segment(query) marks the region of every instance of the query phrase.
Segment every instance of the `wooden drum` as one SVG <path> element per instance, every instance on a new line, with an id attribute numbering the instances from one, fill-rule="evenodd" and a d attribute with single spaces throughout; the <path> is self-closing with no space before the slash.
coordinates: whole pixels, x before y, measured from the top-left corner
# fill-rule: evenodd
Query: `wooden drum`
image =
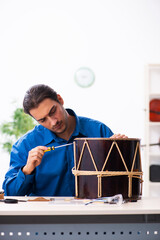
<path id="1" fill-rule="evenodd" d="M 142 192 L 142 174 L 140 150 L 140 139 L 130 139 L 132 138 L 124 139 L 96 138 L 77 138 L 74 142 L 74 167 L 72 171 L 75 176 L 75 182 L 76 198 L 87 198 L 91 199 L 101 197 L 106 197 L 113 196 L 117 194 L 122 194 L 124 199 L 139 199 Z"/>

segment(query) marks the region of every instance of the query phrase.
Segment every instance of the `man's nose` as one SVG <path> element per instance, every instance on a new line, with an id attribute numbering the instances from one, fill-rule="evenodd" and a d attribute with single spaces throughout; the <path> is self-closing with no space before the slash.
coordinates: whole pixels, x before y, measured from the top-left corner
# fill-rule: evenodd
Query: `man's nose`
<path id="1" fill-rule="evenodd" d="M 57 119 L 55 118 L 50 117 L 48 118 L 51 125 L 54 126 L 56 125 L 57 121 Z"/>

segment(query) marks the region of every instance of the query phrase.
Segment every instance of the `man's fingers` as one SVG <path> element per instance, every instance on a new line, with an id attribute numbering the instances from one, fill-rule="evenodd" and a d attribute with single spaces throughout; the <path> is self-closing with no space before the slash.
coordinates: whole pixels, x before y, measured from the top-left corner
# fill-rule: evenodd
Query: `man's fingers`
<path id="1" fill-rule="evenodd" d="M 127 139 L 128 137 L 126 135 L 122 134 L 115 134 L 110 137 L 112 140 L 113 138 L 120 139 L 120 138 Z"/>

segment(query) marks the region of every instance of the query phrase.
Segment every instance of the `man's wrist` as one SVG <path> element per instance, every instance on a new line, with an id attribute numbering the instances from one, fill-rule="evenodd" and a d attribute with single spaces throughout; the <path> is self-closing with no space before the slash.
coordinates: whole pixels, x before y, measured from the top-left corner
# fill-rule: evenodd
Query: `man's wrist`
<path id="1" fill-rule="evenodd" d="M 29 171 L 26 165 L 25 166 L 21 168 L 22 172 L 26 175 L 31 175 L 34 171 L 35 170 L 30 171 L 30 169 Z"/>

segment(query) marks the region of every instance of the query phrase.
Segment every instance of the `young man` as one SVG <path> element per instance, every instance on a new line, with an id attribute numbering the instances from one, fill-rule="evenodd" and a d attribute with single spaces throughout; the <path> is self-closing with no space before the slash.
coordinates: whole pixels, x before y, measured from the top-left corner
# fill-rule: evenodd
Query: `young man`
<path id="1" fill-rule="evenodd" d="M 91 119 L 77 116 L 73 110 L 69 109 L 64 109 L 63 105 L 64 103 L 63 98 L 51 88 L 45 85 L 40 84 L 32 87 L 26 92 L 23 103 L 24 112 L 32 116 L 39 124 L 32 130 L 27 133 L 22 137 L 13 145 L 12 149 L 9 169 L 5 176 L 3 187 L 6 196 L 22 196 L 26 195 L 37 196 L 74 196 L 75 190 L 74 176 L 71 171 L 74 165 L 73 150 L 73 142 L 75 138 L 85 137 L 101 137 L 110 138 L 108 137 L 124 138 L 126 135 L 115 134 L 104 124 L 98 121 Z M 54 146 L 56 150 L 50 151 L 45 151 L 50 147 Z"/>

